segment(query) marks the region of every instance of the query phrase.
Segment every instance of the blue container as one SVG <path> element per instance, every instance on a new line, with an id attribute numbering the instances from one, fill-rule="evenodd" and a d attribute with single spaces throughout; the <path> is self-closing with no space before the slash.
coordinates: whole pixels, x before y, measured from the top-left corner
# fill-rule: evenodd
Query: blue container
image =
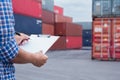
<path id="1" fill-rule="evenodd" d="M 82 35 L 83 38 L 91 38 L 92 36 L 92 30 L 83 30 Z"/>
<path id="2" fill-rule="evenodd" d="M 92 13 L 93 17 L 107 17 L 111 16 L 112 12 L 112 0 L 93 0 L 92 3 Z"/>
<path id="3" fill-rule="evenodd" d="M 91 47 L 92 45 L 92 38 L 84 38 L 82 39 L 83 43 L 83 47 Z"/>
<path id="4" fill-rule="evenodd" d="M 91 47 L 92 45 L 92 30 L 83 30 L 82 38 L 83 42 L 83 46 L 85 47 L 88 46 L 86 47 Z"/>
<path id="5" fill-rule="evenodd" d="M 17 14 L 14 14 L 15 20 L 15 30 L 19 32 L 25 33 L 29 35 L 32 34 L 42 34 L 42 21 L 38 19 L 31 17 Z"/>

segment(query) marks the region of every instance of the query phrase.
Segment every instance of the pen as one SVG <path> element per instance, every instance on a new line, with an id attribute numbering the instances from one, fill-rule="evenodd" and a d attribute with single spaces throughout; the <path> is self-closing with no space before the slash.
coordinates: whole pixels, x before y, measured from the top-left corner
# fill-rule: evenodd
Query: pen
<path id="1" fill-rule="evenodd" d="M 16 35 L 20 36 L 22 35 L 18 32 L 15 32 Z"/>

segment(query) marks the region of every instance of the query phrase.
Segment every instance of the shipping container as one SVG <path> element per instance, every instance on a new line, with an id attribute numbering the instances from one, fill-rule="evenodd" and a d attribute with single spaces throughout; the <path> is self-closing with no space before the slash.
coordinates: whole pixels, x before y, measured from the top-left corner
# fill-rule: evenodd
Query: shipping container
<path id="1" fill-rule="evenodd" d="M 55 35 L 60 36 L 82 36 L 82 26 L 79 25 L 74 23 L 56 23 L 55 26 Z"/>
<path id="2" fill-rule="evenodd" d="M 82 43 L 83 41 L 82 46 L 85 47 L 92 47 L 92 38 L 90 36 L 89 38 L 87 37 L 88 38 L 82 37 Z"/>
<path id="3" fill-rule="evenodd" d="M 13 9 L 14 13 L 19 14 L 30 16 L 35 18 L 39 18 L 39 20 L 42 16 L 42 4 L 41 3 L 34 0 L 12 0 L 13 5 Z"/>
<path id="4" fill-rule="evenodd" d="M 92 36 L 92 30 L 83 30 L 82 33 L 82 37 L 85 38 L 91 38 Z"/>
<path id="5" fill-rule="evenodd" d="M 54 35 L 54 25 L 43 23 L 42 24 L 42 34 L 49 35 Z"/>
<path id="6" fill-rule="evenodd" d="M 68 16 L 64 16 L 59 14 L 55 14 L 55 23 L 60 22 L 67 22 L 72 23 L 73 19 L 72 18 Z"/>
<path id="7" fill-rule="evenodd" d="M 42 19 L 43 23 L 54 24 L 55 20 L 54 22 L 54 12 L 53 12 L 46 10 L 43 9 L 42 12 Z"/>
<path id="8" fill-rule="evenodd" d="M 54 12 L 54 0 L 42 0 L 42 7 L 43 9 L 48 10 Z"/>
<path id="9" fill-rule="evenodd" d="M 41 34 L 42 32 L 42 21 L 36 18 L 33 18 L 31 17 L 18 14 L 14 14 L 15 20 L 15 30 L 19 32 L 25 33 L 29 35 L 32 34 Z"/>
<path id="10" fill-rule="evenodd" d="M 59 6 L 55 5 L 54 6 L 54 12 L 57 14 L 63 15 L 63 8 Z"/>
<path id="11" fill-rule="evenodd" d="M 92 0 L 92 13 L 93 17 L 110 17 L 112 13 L 112 0 Z"/>
<path id="12" fill-rule="evenodd" d="M 93 42 L 92 40 L 93 45 L 92 54 L 92 59 L 108 60 L 111 58 L 111 51 L 110 53 L 111 49 L 110 51 L 111 43 L 111 19 L 109 18 L 98 18 L 94 20 L 93 23 L 93 34 L 92 32 L 93 36 L 92 38 Z"/>
<path id="13" fill-rule="evenodd" d="M 50 50 L 58 50 L 71 49 L 78 49 L 82 48 L 82 37 L 80 36 L 74 37 L 76 36 L 61 36 L 55 43 L 51 48 Z"/>
<path id="14" fill-rule="evenodd" d="M 112 4 L 113 2 L 112 7 L 112 15 L 115 16 L 120 16 L 120 0 L 112 0 Z"/>
<path id="15" fill-rule="evenodd" d="M 120 18 L 113 18 L 112 21 L 112 49 L 111 50 L 112 54 L 112 58 L 115 59 L 120 59 Z"/>
<path id="16" fill-rule="evenodd" d="M 83 42 L 83 46 L 87 46 L 91 47 L 92 41 L 92 30 L 83 30 L 82 33 L 83 31 L 82 36 Z"/>

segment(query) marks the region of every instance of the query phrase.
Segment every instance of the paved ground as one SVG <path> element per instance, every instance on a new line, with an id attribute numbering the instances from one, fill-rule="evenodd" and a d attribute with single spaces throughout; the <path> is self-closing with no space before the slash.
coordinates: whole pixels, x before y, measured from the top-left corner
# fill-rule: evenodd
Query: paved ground
<path id="1" fill-rule="evenodd" d="M 90 57 L 91 53 L 91 51 L 89 50 L 67 50 L 63 51 L 50 51 L 46 54 L 49 56 L 49 60 L 48 60 L 47 64 L 40 68 L 37 68 L 31 65 L 32 64 L 20 65 L 15 65 L 16 67 L 16 76 L 17 80 L 120 80 L 120 62 L 108 61 L 100 61 L 96 60 L 92 61 Z"/>

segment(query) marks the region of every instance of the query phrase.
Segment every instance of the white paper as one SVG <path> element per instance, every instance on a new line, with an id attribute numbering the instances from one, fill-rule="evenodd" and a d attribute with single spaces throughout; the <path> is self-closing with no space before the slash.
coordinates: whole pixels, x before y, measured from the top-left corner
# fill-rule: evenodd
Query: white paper
<path id="1" fill-rule="evenodd" d="M 42 51 L 44 55 L 48 50 L 56 41 L 59 37 L 60 36 L 39 36 L 39 37 L 36 35 L 31 35 L 30 38 L 30 40 L 28 41 L 29 42 L 21 46 L 20 47 L 26 51 L 36 53 L 34 52 Z"/>

